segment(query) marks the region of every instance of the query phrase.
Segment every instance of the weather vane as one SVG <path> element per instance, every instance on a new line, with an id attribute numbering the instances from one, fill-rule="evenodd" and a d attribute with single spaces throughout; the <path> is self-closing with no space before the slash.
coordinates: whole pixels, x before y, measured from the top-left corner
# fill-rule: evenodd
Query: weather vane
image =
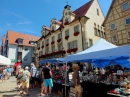
<path id="1" fill-rule="evenodd" d="M 68 6 L 68 0 L 66 0 L 67 4 Z"/>

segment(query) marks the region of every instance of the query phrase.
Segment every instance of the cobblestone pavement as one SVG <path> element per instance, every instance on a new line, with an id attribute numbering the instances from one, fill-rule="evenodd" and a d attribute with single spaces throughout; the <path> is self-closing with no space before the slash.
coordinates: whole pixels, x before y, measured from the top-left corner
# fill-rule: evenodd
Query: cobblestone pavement
<path id="1" fill-rule="evenodd" d="M 20 93 L 21 92 L 17 91 L 16 86 L 16 81 L 15 77 L 11 77 L 10 79 L 5 81 L 5 83 L 2 83 L 1 79 L 0 82 L 0 97 L 27 97 L 26 95 L 20 95 Z M 37 87 L 31 91 L 29 91 L 29 96 L 28 97 L 47 97 L 45 96 L 39 96 L 40 90 L 41 89 Z M 53 93 L 53 97 L 60 97 L 60 96 Z"/>

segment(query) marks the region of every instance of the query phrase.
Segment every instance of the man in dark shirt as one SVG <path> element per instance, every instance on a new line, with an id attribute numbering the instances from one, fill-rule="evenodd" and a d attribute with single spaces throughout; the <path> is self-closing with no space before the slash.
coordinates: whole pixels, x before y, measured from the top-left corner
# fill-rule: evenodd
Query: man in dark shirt
<path id="1" fill-rule="evenodd" d="M 52 73 L 49 67 L 51 65 L 47 62 L 45 67 L 43 68 L 42 73 L 42 77 L 44 80 L 45 93 L 48 94 L 47 91 L 49 85 L 49 95 L 51 95 L 51 91 L 53 86 L 52 77 Z"/>
<path id="2" fill-rule="evenodd" d="M 80 66 L 75 66 L 75 70 L 73 75 L 73 79 L 75 87 L 75 93 L 76 91 L 75 96 L 76 97 L 81 97 L 82 88 L 81 90 L 81 88 L 79 74 Z M 77 95 L 78 95 L 79 96 L 77 96 Z"/>

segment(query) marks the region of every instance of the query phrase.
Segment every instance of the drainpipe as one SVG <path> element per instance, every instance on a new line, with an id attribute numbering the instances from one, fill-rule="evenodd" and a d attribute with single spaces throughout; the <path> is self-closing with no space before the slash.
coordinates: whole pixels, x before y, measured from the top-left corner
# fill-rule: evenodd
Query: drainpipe
<path id="1" fill-rule="evenodd" d="M 84 44 L 83 35 L 82 28 L 81 17 L 78 18 L 81 26 L 81 32 L 82 44 L 82 49 L 84 52 Z"/>
<path id="2" fill-rule="evenodd" d="M 62 33 L 62 29 L 61 31 L 62 28 L 60 26 L 61 37 L 62 49 L 63 51 L 63 42 Z M 62 56 L 63 58 L 63 53 Z"/>

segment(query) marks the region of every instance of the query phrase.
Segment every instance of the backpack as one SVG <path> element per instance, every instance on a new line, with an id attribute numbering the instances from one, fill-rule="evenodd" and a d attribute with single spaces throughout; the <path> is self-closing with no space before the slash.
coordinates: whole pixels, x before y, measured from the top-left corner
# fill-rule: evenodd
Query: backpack
<path id="1" fill-rule="evenodd" d="M 26 71 L 23 72 L 22 81 L 27 81 L 28 80 L 28 76 Z"/>

